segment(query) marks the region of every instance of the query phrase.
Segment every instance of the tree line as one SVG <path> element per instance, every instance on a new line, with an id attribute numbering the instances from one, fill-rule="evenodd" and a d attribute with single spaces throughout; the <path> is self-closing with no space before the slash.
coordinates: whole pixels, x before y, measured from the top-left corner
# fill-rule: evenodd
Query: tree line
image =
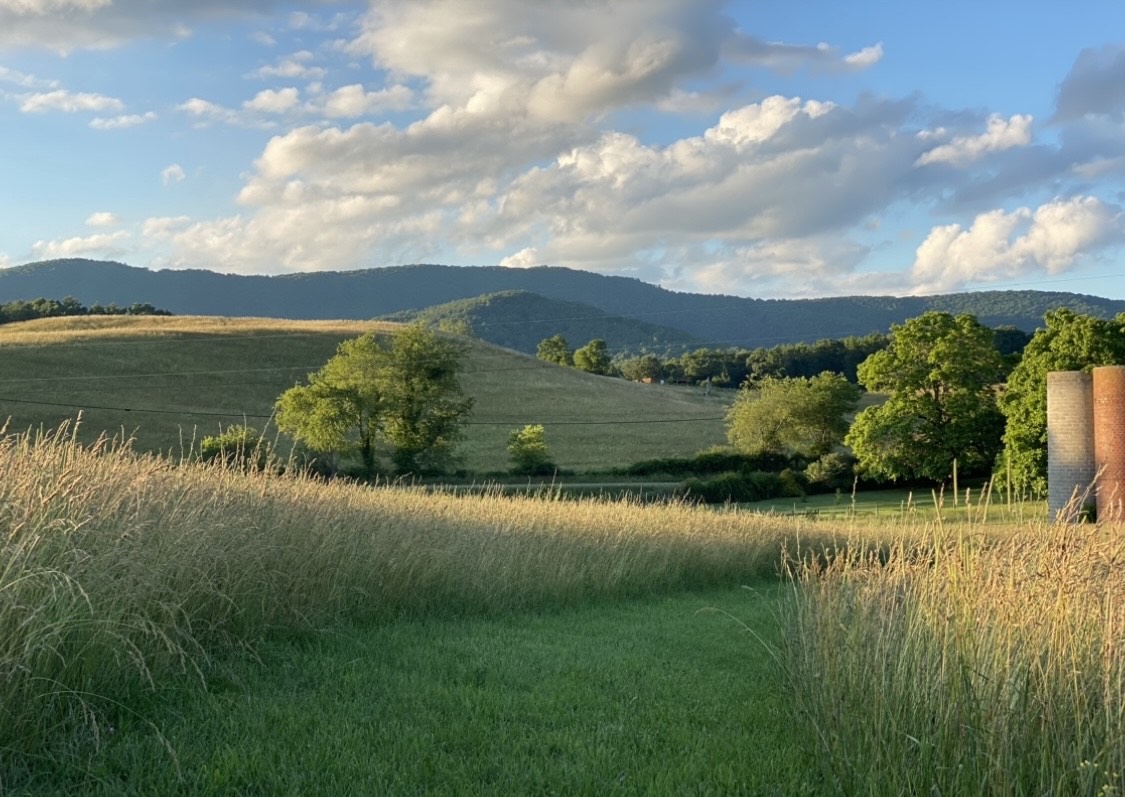
<path id="1" fill-rule="evenodd" d="M 616 376 L 635 381 L 699 384 L 707 382 L 713 385 L 737 388 L 747 383 L 756 385 L 767 379 L 790 378 L 812 378 L 824 372 L 838 373 L 853 384 L 859 383 L 858 367 L 870 356 L 887 348 L 891 339 L 888 334 L 875 332 L 866 335 L 820 340 L 813 343 L 787 343 L 769 347 L 747 348 L 700 348 L 675 356 L 663 356 L 653 353 L 611 356 L 606 340 L 596 339 L 574 350 L 565 338 L 558 334 L 540 341 L 536 354 L 541 360 L 593 373 Z M 1006 366 L 1012 367 L 1032 336 L 1014 327 L 1006 326 L 992 330 L 992 344 Z"/>
<path id="2" fill-rule="evenodd" d="M 97 304 L 86 306 L 73 297 L 66 297 L 61 300 L 42 298 L 31 300 L 15 300 L 0 305 L 0 324 L 12 323 L 44 318 L 75 316 L 124 315 L 142 315 L 171 316 L 170 311 L 159 309 L 148 303 L 134 303 L 124 308 L 112 303 L 107 305 Z"/>
<path id="3" fill-rule="evenodd" d="M 966 476 L 989 478 L 1026 496 L 1039 497 L 1046 491 L 1046 373 L 1051 370 L 1073 370 L 1125 363 L 1125 313 L 1110 321 L 1061 309 L 1047 313 L 1044 326 L 1028 339 L 1021 353 L 1003 353 L 998 334 L 970 315 L 931 311 L 893 327 L 887 336 L 850 339 L 839 352 L 881 343 L 856 366 L 855 380 L 827 368 L 814 375 L 764 375 L 746 379 L 727 415 L 728 448 L 707 458 L 708 469 L 721 460 L 737 468 L 778 468 L 780 477 L 765 479 L 757 472 L 744 474 L 742 481 L 776 489 L 837 488 L 858 478 L 870 483 L 943 482 L 957 468 Z M 369 479 L 380 473 L 438 473 L 449 466 L 474 404 L 458 383 L 467 353 L 460 342 L 417 324 L 388 336 L 370 334 L 341 344 L 336 355 L 302 384 L 287 390 L 277 401 L 277 426 L 317 453 L 358 462 L 356 474 Z M 541 425 L 513 430 L 508 442 L 514 470 L 528 474 L 554 469 Z M 554 354 L 577 367 L 608 369 L 612 361 L 601 341 L 571 352 L 557 336 L 544 342 L 540 356 Z M 857 413 L 863 389 L 883 396 Z M 732 497 L 742 476 L 721 473 Z M 834 351 L 833 346 L 812 344 L 805 351 Z M 782 352 L 802 350 L 797 346 L 775 347 Z"/>

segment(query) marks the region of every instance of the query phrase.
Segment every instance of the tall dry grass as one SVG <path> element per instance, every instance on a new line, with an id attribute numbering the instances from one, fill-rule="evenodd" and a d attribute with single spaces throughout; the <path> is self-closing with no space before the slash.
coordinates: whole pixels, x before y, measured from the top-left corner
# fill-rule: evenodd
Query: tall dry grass
<path id="1" fill-rule="evenodd" d="M 827 561 L 810 558 L 795 566 L 795 597 L 784 656 L 798 711 L 814 728 L 827 782 L 841 794 L 1026 795 L 1102 795 L 1120 792 L 1125 759 L 1125 537 L 1119 527 L 1032 524 L 1001 540 L 938 532 L 929 544 L 901 543 L 887 554 L 841 551 Z"/>
<path id="2" fill-rule="evenodd" d="M 814 532 L 800 521 L 780 521 L 682 506 L 646 507 L 624 503 L 579 503 L 489 496 L 461 497 L 395 488 L 372 488 L 234 471 L 138 455 L 108 440 L 86 449 L 64 429 L 52 434 L 8 436 L 0 442 L 0 787 L 5 767 L 49 751 L 67 739 L 96 737 L 137 687 L 174 671 L 203 672 L 215 652 L 252 642 L 273 629 L 316 627 L 342 617 L 361 618 L 440 612 L 479 612 L 659 591 L 689 586 L 741 582 L 776 573 L 785 536 Z"/>

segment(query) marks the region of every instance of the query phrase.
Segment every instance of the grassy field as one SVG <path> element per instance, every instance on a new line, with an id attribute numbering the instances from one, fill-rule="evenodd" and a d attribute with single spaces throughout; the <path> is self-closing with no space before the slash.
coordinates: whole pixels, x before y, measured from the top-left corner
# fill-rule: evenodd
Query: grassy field
<path id="1" fill-rule="evenodd" d="M 313 768 L 330 788 L 417 793 L 746 793 L 1106 795 L 1120 788 L 1125 764 L 1125 538 L 1115 526 L 988 525 L 968 514 L 956 523 L 844 523 L 683 506 L 449 495 L 244 474 L 108 449 L 86 450 L 65 435 L 48 441 L 8 436 L 0 448 L 0 790 L 16 793 L 301 793 Z M 726 609 L 732 616 L 692 614 L 703 603 Z"/>
<path id="2" fill-rule="evenodd" d="M 277 396 L 330 358 L 341 340 L 394 325 L 372 323 L 177 317 L 84 317 L 42 320 L 0 326 L 0 420 L 11 417 L 9 429 L 52 428 L 83 410 L 81 438 L 90 442 L 103 430 L 135 436 L 138 449 L 179 454 L 195 440 L 218 431 L 220 425 L 248 422 L 260 429 L 266 424 Z M 575 470 L 603 470 L 648 458 L 688 455 L 726 440 L 723 418 L 734 391 L 718 391 L 707 397 L 698 389 L 680 386 L 641 385 L 552 366 L 528 356 L 473 342 L 462 381 L 477 403 L 462 449 L 467 469 L 477 472 L 504 471 L 511 465 L 505 447 L 510 430 L 532 423 L 544 423 L 551 452 L 560 467 Z"/>
<path id="3" fill-rule="evenodd" d="M 335 628 L 326 634 L 272 640 L 258 647 L 257 656 L 234 659 L 208 693 L 169 687 L 146 701 L 139 714 L 160 719 L 159 732 L 138 718 L 126 718 L 102 750 L 90 749 L 21 789 L 27 795 L 144 793 L 194 795 L 249 793 L 324 795 L 357 794 L 507 795 L 520 794 L 619 795 L 688 794 L 741 795 L 815 794 L 816 774 L 799 733 L 790 725 L 781 675 L 766 647 L 743 630 L 742 623 L 777 645 L 779 588 L 776 582 L 755 589 L 718 590 L 489 617 L 415 620 Z"/>
<path id="4" fill-rule="evenodd" d="M 1120 526 L 1047 525 L 1037 503 L 1000 509 L 975 493 L 935 511 L 930 496 L 828 496 L 774 507 L 774 514 L 722 508 L 445 493 L 401 486 L 375 488 L 231 471 L 81 441 L 100 428 L 125 429 L 155 451 L 178 446 L 183 414 L 207 424 L 257 394 L 266 408 L 279 390 L 279 373 L 304 375 L 363 325 L 183 319 L 79 319 L 0 328 L 1 406 L 31 423 L 51 423 L 47 404 L 117 407 L 90 411 L 81 433 L 0 437 L 0 794 L 405 793 L 1110 795 L 1125 788 L 1125 537 Z M 474 347 L 467 382 L 480 403 L 469 454 L 476 463 L 498 462 L 515 412 L 570 413 L 558 397 L 575 390 L 574 413 L 711 412 L 702 395 L 581 375 L 487 347 Z M 682 423 L 647 437 L 642 425 L 594 425 L 593 437 L 551 442 L 579 468 L 698 450 Z M 520 368 L 535 376 L 524 389 L 511 387 Z M 706 604 L 728 612 L 696 614 Z"/>
<path id="5" fill-rule="evenodd" d="M 1008 505 L 1005 496 L 987 492 L 987 486 L 961 489 L 956 504 L 952 494 L 930 490 L 895 489 L 867 490 L 853 494 L 842 491 L 836 494 L 824 494 L 795 498 L 776 499 L 742 504 L 742 508 L 752 511 L 813 518 L 825 521 L 849 523 L 853 521 L 913 525 L 920 523 L 962 523 L 1019 524 L 1036 522 L 1047 517 L 1046 502 L 1027 500 L 1014 500 Z"/>

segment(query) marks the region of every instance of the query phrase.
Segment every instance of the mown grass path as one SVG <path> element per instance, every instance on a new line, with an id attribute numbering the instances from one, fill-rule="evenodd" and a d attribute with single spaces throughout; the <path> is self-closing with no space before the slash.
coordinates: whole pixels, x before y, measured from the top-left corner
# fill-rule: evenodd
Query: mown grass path
<path id="1" fill-rule="evenodd" d="M 766 583 L 751 589 L 728 589 L 487 618 L 442 618 L 396 622 L 272 640 L 259 648 L 260 661 L 235 660 L 207 694 L 166 688 L 148 702 L 145 719 L 161 729 L 162 741 L 147 722 L 125 720 L 102 751 L 73 759 L 72 768 L 39 778 L 19 793 L 44 794 L 512 795 L 517 794 L 614 795 L 757 795 L 814 793 L 800 737 L 789 715 L 780 672 L 768 651 L 742 624 L 775 645 L 779 633 L 777 613 L 783 587 Z"/>

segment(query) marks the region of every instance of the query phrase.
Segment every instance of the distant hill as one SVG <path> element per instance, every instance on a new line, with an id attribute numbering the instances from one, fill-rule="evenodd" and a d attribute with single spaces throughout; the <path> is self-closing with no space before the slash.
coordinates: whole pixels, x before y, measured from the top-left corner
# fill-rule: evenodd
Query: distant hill
<path id="1" fill-rule="evenodd" d="M 418 311 L 405 311 L 385 316 L 381 320 L 404 322 L 418 321 L 453 330 L 464 325 L 465 331 L 482 340 L 518 351 L 534 354 L 540 340 L 560 333 L 575 348 L 595 338 L 606 340 L 616 350 L 666 352 L 690 349 L 700 344 L 684 331 L 619 316 L 614 316 L 587 304 L 547 298 L 527 291 L 505 291 L 439 305 Z"/>
<path id="2" fill-rule="evenodd" d="M 551 299 L 585 304 L 607 313 L 680 330 L 705 345 L 754 347 L 878 332 L 930 309 L 972 313 L 988 326 L 1011 325 L 1029 331 L 1039 326 L 1046 310 L 1065 305 L 1077 312 L 1107 317 L 1125 311 L 1125 301 L 1076 294 L 1029 291 L 993 291 L 926 297 L 870 296 L 791 300 L 770 300 L 673 292 L 632 278 L 606 276 L 554 266 L 524 269 L 419 265 L 273 276 L 224 275 L 202 270 L 153 271 L 113 262 L 74 259 L 41 262 L 0 270 L 0 303 L 16 299 L 73 297 L 86 304 L 118 304 L 149 303 L 177 314 L 278 317 L 296 319 L 368 319 L 500 292 L 526 291 Z"/>

